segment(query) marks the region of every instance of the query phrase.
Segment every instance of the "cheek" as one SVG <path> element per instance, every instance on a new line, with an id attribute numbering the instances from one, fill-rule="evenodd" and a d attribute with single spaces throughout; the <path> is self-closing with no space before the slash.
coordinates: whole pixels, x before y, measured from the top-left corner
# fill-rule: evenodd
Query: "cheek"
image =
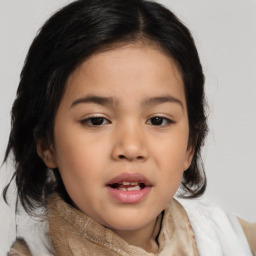
<path id="1" fill-rule="evenodd" d="M 154 155 L 157 155 L 157 164 L 163 167 L 159 169 L 169 170 L 172 172 L 178 172 L 176 173 L 183 172 L 184 170 L 184 164 L 186 161 L 187 157 L 188 137 L 184 131 L 184 133 L 180 132 L 175 133 L 170 136 L 165 138 L 164 138 L 155 145 L 154 150 Z"/>
<path id="2" fill-rule="evenodd" d="M 56 161 L 61 174 L 64 181 L 64 183 L 66 179 L 69 183 L 73 182 L 81 184 L 84 182 L 89 182 L 96 178 L 100 174 L 96 171 L 102 169 L 101 166 L 106 164 L 106 159 L 104 152 L 109 151 L 106 145 L 110 145 L 109 143 L 105 143 L 99 138 L 93 136 L 89 136 L 82 133 L 78 133 L 77 131 L 72 132 L 70 129 L 68 133 L 64 130 L 63 130 L 55 136 L 55 151 Z"/>
<path id="3" fill-rule="evenodd" d="M 187 157 L 187 141 L 186 136 L 178 136 L 178 134 L 174 138 L 170 138 L 169 140 L 162 141 L 162 143 L 159 143 L 157 147 L 154 148 L 154 153 L 156 157 L 156 162 L 158 166 L 159 174 L 157 177 L 158 179 L 158 183 L 162 185 L 161 192 L 161 197 L 164 200 L 170 200 L 176 192 L 179 187 L 182 178 Z"/>
<path id="4" fill-rule="evenodd" d="M 90 144 L 84 143 L 83 139 L 77 140 L 73 137 L 72 138 L 62 137 L 63 139 L 56 144 L 56 159 L 59 170 L 64 184 L 67 191 L 69 195 L 76 204 L 80 207 L 80 203 L 87 198 L 86 200 L 90 200 L 87 197 L 91 192 L 95 194 L 100 183 L 102 175 L 103 170 L 102 165 L 103 159 L 102 154 L 98 155 L 101 150 L 94 144 Z"/>

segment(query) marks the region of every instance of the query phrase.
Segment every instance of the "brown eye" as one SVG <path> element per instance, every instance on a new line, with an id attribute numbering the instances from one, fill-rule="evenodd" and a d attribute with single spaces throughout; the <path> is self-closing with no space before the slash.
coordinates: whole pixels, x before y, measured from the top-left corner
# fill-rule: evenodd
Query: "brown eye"
<path id="1" fill-rule="evenodd" d="M 104 122 L 104 118 L 100 117 L 96 117 L 98 118 L 91 118 L 90 121 L 92 125 L 102 125 Z"/>
<path id="2" fill-rule="evenodd" d="M 162 125 L 164 120 L 162 117 L 155 117 L 151 119 L 151 124 L 154 125 Z"/>
<path id="3" fill-rule="evenodd" d="M 110 121 L 103 117 L 91 117 L 86 119 L 81 121 L 81 123 L 89 126 L 99 126 L 110 123 Z"/>
<path id="4" fill-rule="evenodd" d="M 165 126 L 170 124 L 174 122 L 173 121 L 165 117 L 158 116 L 150 118 L 147 122 L 148 123 L 154 126 Z"/>

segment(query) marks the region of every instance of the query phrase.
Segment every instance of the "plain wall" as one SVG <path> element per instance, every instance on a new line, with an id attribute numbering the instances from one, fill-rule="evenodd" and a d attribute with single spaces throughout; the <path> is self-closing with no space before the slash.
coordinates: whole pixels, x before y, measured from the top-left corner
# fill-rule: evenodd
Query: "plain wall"
<path id="1" fill-rule="evenodd" d="M 250 221 L 256 222 L 256 169 L 255 165 L 256 157 L 256 14 L 256 2 L 252 0 L 223 0 L 163 0 L 158 2 L 162 3 L 174 11 L 177 15 L 191 30 L 196 42 L 206 77 L 206 90 L 209 106 L 209 120 L 210 132 L 204 150 L 205 167 L 208 180 L 206 195 L 221 205 L 227 210 L 232 211 Z M 16 1 L 0 0 L 0 124 L 0 159 L 3 159 L 10 128 L 10 111 L 15 95 L 20 73 L 28 48 L 41 25 L 52 13 L 70 1 L 58 0 L 22 0 Z M 14 228 L 8 229 L 14 221 L 13 204 L 11 208 L 6 206 L 0 198 L 0 255 L 6 253 L 15 234 Z M 0 174 L 0 189 L 4 187 L 11 175 L 12 166 L 2 166 Z"/>

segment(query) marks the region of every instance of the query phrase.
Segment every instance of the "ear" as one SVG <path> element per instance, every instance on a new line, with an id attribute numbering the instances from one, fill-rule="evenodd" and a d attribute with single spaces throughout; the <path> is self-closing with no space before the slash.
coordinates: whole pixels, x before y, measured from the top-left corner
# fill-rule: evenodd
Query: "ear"
<path id="1" fill-rule="evenodd" d="M 41 139 L 37 141 L 37 152 L 39 156 L 43 161 L 48 168 L 53 169 L 57 167 L 57 164 L 55 158 L 54 150 L 52 145 L 48 145 L 43 139 Z"/>
<path id="2" fill-rule="evenodd" d="M 189 168 L 193 158 L 194 153 L 194 149 L 193 146 L 189 145 L 187 149 L 184 163 L 184 171 L 185 171 Z"/>

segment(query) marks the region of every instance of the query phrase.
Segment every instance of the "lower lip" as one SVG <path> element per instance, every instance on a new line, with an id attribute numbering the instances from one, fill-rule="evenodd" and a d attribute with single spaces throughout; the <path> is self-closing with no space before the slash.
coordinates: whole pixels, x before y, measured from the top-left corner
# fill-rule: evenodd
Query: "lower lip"
<path id="1" fill-rule="evenodd" d="M 146 187 L 140 190 L 134 191 L 122 191 L 108 186 L 107 189 L 109 193 L 113 198 L 119 202 L 127 204 L 133 204 L 138 203 L 144 199 L 147 196 L 151 189 L 151 187 Z"/>

